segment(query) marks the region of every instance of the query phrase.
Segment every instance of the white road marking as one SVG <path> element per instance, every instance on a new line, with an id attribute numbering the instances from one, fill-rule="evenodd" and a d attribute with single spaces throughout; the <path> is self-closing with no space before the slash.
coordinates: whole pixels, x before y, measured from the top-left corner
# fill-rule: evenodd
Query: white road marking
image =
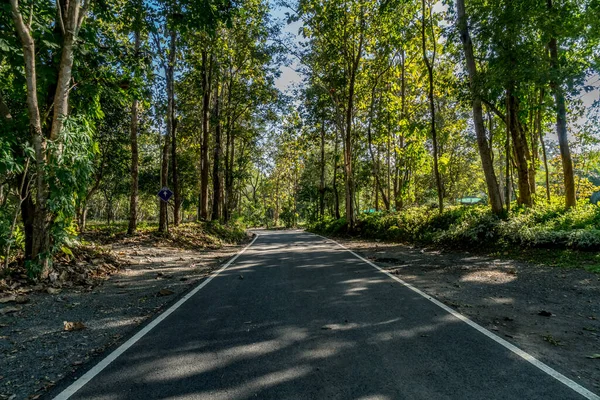
<path id="1" fill-rule="evenodd" d="M 111 353 L 54 398 L 54 400 L 64 400 L 68 399 L 85 385 L 128 349 L 148 333 L 188 300 L 209 283 L 213 279 L 226 269 L 256 241 L 259 236 L 257 233 L 252 242 L 239 252 L 221 268 L 215 272 L 172 306 L 166 310 L 128 340 Z"/>
<path id="2" fill-rule="evenodd" d="M 507 341 L 483 327 L 429 295 L 385 270 L 334 240 L 320 235 L 314 235 L 336 244 L 356 257 L 366 263 L 423 297 L 465 323 L 509 350 L 531 364 L 589 400 L 600 400 L 600 397 L 537 359 L 533 356 Z"/>

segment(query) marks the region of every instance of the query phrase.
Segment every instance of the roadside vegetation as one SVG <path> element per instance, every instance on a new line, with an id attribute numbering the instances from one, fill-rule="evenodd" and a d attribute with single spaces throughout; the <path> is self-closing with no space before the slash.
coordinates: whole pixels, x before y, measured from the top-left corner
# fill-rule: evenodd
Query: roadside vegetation
<path id="1" fill-rule="evenodd" d="M 581 267 L 594 272 L 600 272 L 600 258 L 597 253 L 600 249 L 600 207 L 587 202 L 566 210 L 559 202 L 548 205 L 542 205 L 531 208 L 514 208 L 508 216 L 500 217 L 495 215 L 486 206 L 448 206 L 443 213 L 428 207 L 415 207 L 399 213 L 377 212 L 359 215 L 353 237 L 438 247 L 456 250 L 482 252 L 564 267 Z M 316 233 L 337 236 L 348 236 L 344 219 L 325 218 L 308 224 L 307 228 Z"/>

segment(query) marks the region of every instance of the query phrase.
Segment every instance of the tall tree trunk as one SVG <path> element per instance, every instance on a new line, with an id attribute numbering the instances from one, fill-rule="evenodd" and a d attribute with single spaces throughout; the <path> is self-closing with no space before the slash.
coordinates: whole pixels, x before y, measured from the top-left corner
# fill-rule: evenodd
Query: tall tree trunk
<path id="1" fill-rule="evenodd" d="M 165 135 L 164 142 L 162 150 L 161 173 L 161 188 L 168 186 L 168 175 L 169 153 L 170 146 L 171 144 L 169 135 Z M 168 205 L 166 201 L 159 200 L 160 204 L 159 217 L 159 226 L 158 231 L 162 233 L 167 232 Z"/>
<path id="2" fill-rule="evenodd" d="M 202 80 L 203 100 L 202 123 L 201 167 L 200 210 L 199 220 L 208 220 L 208 196 L 209 174 L 209 114 L 211 90 L 212 56 L 210 56 L 206 50 L 202 50 Z"/>
<path id="3" fill-rule="evenodd" d="M 176 57 L 176 32 L 171 29 L 170 34 L 169 56 L 164 65 L 166 79 L 167 93 L 167 101 L 166 130 L 161 169 L 161 186 L 167 188 L 168 184 L 169 149 L 176 151 L 173 145 L 174 123 L 174 72 Z M 159 232 L 166 232 L 168 223 L 168 203 L 160 200 L 160 207 Z M 173 176 L 176 177 L 177 171 L 173 169 Z M 176 166 L 176 162 L 174 162 L 173 166 Z"/>
<path id="4" fill-rule="evenodd" d="M 388 201 L 386 209 L 388 211 L 390 211 L 391 193 L 391 130 L 389 124 L 389 117 L 388 119 L 387 141 L 386 152 L 386 158 L 387 180 L 387 195 Z"/>
<path id="5" fill-rule="evenodd" d="M 168 110 L 167 125 L 169 130 L 169 134 L 171 138 L 171 162 L 172 166 L 173 200 L 174 204 L 173 211 L 173 222 L 174 226 L 178 226 L 180 222 L 181 190 L 179 183 L 179 174 L 177 161 L 177 126 L 175 100 L 175 92 L 174 83 L 175 85 L 174 73 L 176 62 L 177 33 L 173 30 L 170 34 L 169 69 L 168 86 L 170 83 L 170 88 L 168 88 Z"/>
<path id="6" fill-rule="evenodd" d="M 430 61 L 427 55 L 426 40 L 426 32 L 425 17 L 426 9 L 425 0 L 422 0 L 422 44 L 423 58 L 427 68 L 429 84 L 428 99 L 429 97 L 430 114 L 431 132 L 433 151 L 434 173 L 437 191 L 439 212 L 442 213 L 444 209 L 443 199 L 444 195 L 440 172 L 439 171 L 439 150 L 437 138 L 434 91 L 433 63 L 435 63 L 436 51 L 436 39 L 434 34 L 432 39 L 433 47 L 433 51 L 432 60 Z"/>
<path id="7" fill-rule="evenodd" d="M 508 92 L 506 92 L 506 119 L 505 123 L 506 127 L 505 152 L 505 196 L 506 210 L 507 214 L 510 213 L 511 201 L 511 175 L 510 164 L 511 160 L 510 131 L 510 114 L 511 112 L 509 102 Z"/>
<path id="8" fill-rule="evenodd" d="M 376 89 L 376 83 L 372 88 L 370 109 L 369 116 L 369 120 L 367 128 L 368 146 L 369 152 L 371 157 L 372 169 L 374 180 L 375 197 L 376 197 L 375 203 L 375 207 L 378 212 L 379 208 L 379 193 L 380 193 L 386 209 L 389 210 L 389 200 L 386 195 L 381 184 L 380 179 L 379 173 L 378 162 L 379 158 L 376 159 L 373 149 L 372 142 L 372 121 L 374 116 L 374 112 Z"/>
<path id="9" fill-rule="evenodd" d="M 54 106 L 50 136 L 50 140 L 56 140 L 61 132 L 63 125 L 63 120 L 68 114 L 68 103 L 72 72 L 73 60 L 73 52 L 75 41 L 77 35 L 81 24 L 80 17 L 85 15 L 85 10 L 81 10 L 81 0 L 74 0 L 64 1 L 58 1 L 60 24 L 62 28 L 62 35 L 63 39 L 60 63 L 54 98 Z"/>
<path id="10" fill-rule="evenodd" d="M 533 203 L 529 178 L 529 151 L 527 143 L 527 139 L 523 131 L 519 117 L 519 101 L 515 95 L 513 89 L 512 83 L 507 91 L 509 108 L 510 110 L 509 117 L 511 137 L 513 144 L 513 148 L 515 155 L 515 161 L 517 169 L 519 195 L 518 198 L 518 204 L 530 207 Z"/>
<path id="11" fill-rule="evenodd" d="M 213 190 L 212 213 L 212 220 L 216 221 L 220 219 L 221 191 L 220 166 L 221 144 L 221 132 L 220 109 L 220 102 L 219 83 L 216 84 L 214 116 L 215 128 L 215 143 L 213 159 Z"/>
<path id="12" fill-rule="evenodd" d="M 550 196 L 549 173 L 548 163 L 546 149 L 543 132 L 540 125 L 540 129 L 538 132 L 540 140 L 540 144 L 541 146 L 543 159 L 545 172 L 545 180 L 546 194 L 547 202 L 550 203 L 551 196 Z"/>
<path id="13" fill-rule="evenodd" d="M 321 123 L 320 146 L 320 172 L 319 195 L 319 217 L 323 218 L 325 205 L 324 199 L 325 195 L 325 124 L 323 119 Z"/>
<path id="14" fill-rule="evenodd" d="M 333 176 L 333 180 L 332 184 L 334 196 L 334 210 L 336 219 L 340 219 L 341 217 L 339 203 L 339 193 L 337 185 L 338 155 L 338 149 L 339 145 L 338 136 L 336 132 L 334 142 L 334 155 Z"/>
<path id="15" fill-rule="evenodd" d="M 225 137 L 226 135 L 225 146 L 225 158 L 224 163 L 225 168 L 224 172 L 225 178 L 225 205 L 223 209 L 223 220 L 226 224 L 229 220 L 229 215 L 231 208 L 232 199 L 231 198 L 232 193 L 230 193 L 230 176 L 231 172 L 230 165 L 230 157 L 231 135 L 232 134 L 230 117 L 228 114 L 227 118 L 226 129 Z"/>
<path id="16" fill-rule="evenodd" d="M 357 50 L 350 63 L 348 96 L 345 119 L 345 128 L 343 133 L 344 159 L 346 214 L 347 230 L 350 232 L 354 231 L 356 219 L 354 208 L 354 196 L 355 192 L 353 170 L 352 164 L 353 152 L 352 128 L 353 124 L 355 87 L 356 83 L 356 77 L 362 56 L 364 38 L 364 34 L 361 33 Z M 361 25 L 365 22 L 362 20 Z"/>
<path id="17" fill-rule="evenodd" d="M 354 87 L 355 83 L 353 72 L 350 84 L 349 96 L 346 114 L 346 124 L 344 134 L 344 161 L 345 183 L 346 218 L 348 231 L 352 232 L 355 226 L 354 203 L 354 185 L 352 165 L 352 124 L 354 101 Z"/>
<path id="18" fill-rule="evenodd" d="M 557 78 L 560 74 L 560 66 L 558 52 L 558 45 L 556 37 L 552 37 L 549 44 L 551 68 L 553 72 L 550 84 L 552 90 L 555 98 L 556 108 L 556 127 L 560 150 L 562 163 L 565 192 L 565 204 L 567 208 L 576 206 L 576 198 L 573 165 L 568 140 L 566 109 L 566 104 L 564 92 Z M 553 0 L 547 0 L 548 9 L 552 12 L 553 6 Z"/>
<path id="19" fill-rule="evenodd" d="M 173 216 L 174 214 L 173 223 L 174 226 L 178 226 L 181 221 L 181 207 L 182 203 L 181 194 L 181 188 L 179 182 L 179 175 L 177 153 L 177 122 L 175 114 L 173 114 L 172 119 L 172 125 L 171 142 L 172 142 L 171 151 L 172 182 L 174 195 L 173 198 Z"/>
<path id="20" fill-rule="evenodd" d="M 483 115 L 482 103 L 479 89 L 477 86 L 478 73 L 474 55 L 473 46 L 468 27 L 468 23 L 465 10 L 464 0 L 457 0 L 458 22 L 460 34 L 466 60 L 467 70 L 469 75 L 474 123 L 480 157 L 488 191 L 492 212 L 497 215 L 503 213 L 503 207 L 500 189 L 494 169 L 491 149 L 486 137 Z"/>
<path id="21" fill-rule="evenodd" d="M 128 234 L 130 235 L 136 232 L 137 226 L 138 189 L 139 185 L 139 159 L 137 138 L 138 134 L 139 114 L 139 103 L 137 98 L 134 98 L 132 103 L 131 110 L 130 136 L 131 154 L 131 164 L 130 171 L 131 177 L 130 200 Z M 136 58 L 138 57 L 141 45 L 141 39 L 139 21 L 138 19 L 135 33 L 134 31 L 135 42 L 134 46 Z"/>
<path id="22" fill-rule="evenodd" d="M 234 191 L 234 174 L 235 146 L 235 137 L 232 125 L 229 130 L 228 136 L 228 140 L 230 143 L 228 146 L 228 166 L 225 180 L 226 182 L 226 196 L 227 200 L 226 205 L 226 213 L 225 222 L 228 222 L 231 216 L 231 214 L 234 210 L 236 201 Z"/>
<path id="23" fill-rule="evenodd" d="M 395 181 L 394 185 L 395 191 L 395 206 L 397 212 L 403 208 L 404 178 L 400 179 L 400 168 L 404 158 L 400 156 L 399 151 L 404 151 L 404 131 L 401 129 L 399 137 L 399 146 L 395 148 L 395 160 L 396 164 L 395 173 Z M 405 121 L 407 117 L 406 112 L 406 62 L 404 49 L 402 49 L 401 54 L 401 119 Z"/>

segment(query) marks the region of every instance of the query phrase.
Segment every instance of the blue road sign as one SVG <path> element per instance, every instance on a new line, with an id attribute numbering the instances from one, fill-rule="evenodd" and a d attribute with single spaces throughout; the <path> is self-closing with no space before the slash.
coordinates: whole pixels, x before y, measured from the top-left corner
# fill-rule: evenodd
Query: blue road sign
<path id="1" fill-rule="evenodd" d="M 168 200 L 175 194 L 167 187 L 163 187 L 158 193 L 157 195 L 162 201 L 166 202 L 170 201 Z"/>

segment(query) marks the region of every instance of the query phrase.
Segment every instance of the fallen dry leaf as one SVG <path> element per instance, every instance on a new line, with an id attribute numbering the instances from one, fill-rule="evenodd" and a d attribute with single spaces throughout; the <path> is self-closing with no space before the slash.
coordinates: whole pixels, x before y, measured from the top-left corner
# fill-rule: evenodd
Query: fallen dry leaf
<path id="1" fill-rule="evenodd" d="M 81 330 L 86 329 L 86 327 L 83 323 L 79 321 L 75 322 L 71 322 L 65 321 L 63 322 L 64 326 L 64 330 L 67 331 L 77 331 Z"/>
<path id="2" fill-rule="evenodd" d="M 59 294 L 61 291 L 61 289 L 59 289 L 50 287 L 48 288 L 47 289 L 47 293 L 52 295 Z"/>
<path id="3" fill-rule="evenodd" d="M 173 294 L 175 293 L 171 290 L 167 289 L 162 289 L 158 292 L 158 296 L 168 296 Z"/>

